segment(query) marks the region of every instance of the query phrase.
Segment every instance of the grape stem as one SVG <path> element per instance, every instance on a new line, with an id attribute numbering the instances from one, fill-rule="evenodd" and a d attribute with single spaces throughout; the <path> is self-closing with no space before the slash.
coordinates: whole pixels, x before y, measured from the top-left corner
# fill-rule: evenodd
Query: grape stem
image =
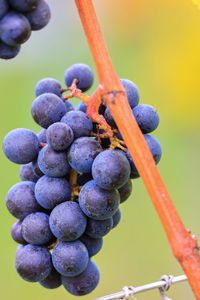
<path id="1" fill-rule="evenodd" d="M 92 0 L 75 0 L 83 26 L 94 61 L 99 81 L 99 87 L 90 99 L 92 103 L 88 106 L 87 113 L 90 116 L 96 109 L 101 101 L 107 105 L 119 129 L 128 148 L 141 177 L 156 209 L 166 233 L 170 245 L 173 253 L 181 265 L 193 290 L 196 299 L 200 300 L 200 260 L 199 249 L 197 244 L 197 240 L 190 235 L 184 226 L 177 212 L 154 161 L 146 143 L 129 106 L 124 89 L 115 71 L 110 58 L 93 5 Z M 90 110 L 93 104 L 92 111 Z"/>

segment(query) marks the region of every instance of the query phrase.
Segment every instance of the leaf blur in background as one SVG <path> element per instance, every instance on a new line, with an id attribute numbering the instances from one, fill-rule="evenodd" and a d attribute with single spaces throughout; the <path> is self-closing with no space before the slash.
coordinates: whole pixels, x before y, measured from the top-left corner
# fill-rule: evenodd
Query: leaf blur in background
<path id="1" fill-rule="evenodd" d="M 196 0 L 170 0 L 166 1 L 154 0 L 93 0 L 115 68 L 120 78 L 128 78 L 139 86 L 141 97 L 140 103 L 148 103 L 158 110 L 161 120 L 159 128 L 153 133 L 159 140 L 163 149 L 163 158 L 158 166 L 184 224 L 200 238 L 200 186 L 199 182 L 200 158 L 200 40 L 200 12 L 197 6 L 200 2 Z M 65 68 L 76 62 L 88 63 L 94 70 L 94 66 L 73 0 L 61 1 L 47 0 L 52 10 L 52 18 L 49 25 L 39 32 L 34 32 L 28 42 L 23 46 L 20 54 L 16 59 L 9 61 L 0 61 L 0 69 L 1 143 L 7 132 L 17 127 L 25 127 L 38 132 L 40 128 L 33 122 L 30 111 L 34 98 L 34 86 L 42 77 L 56 77 L 63 85 Z M 91 299 L 118 291 L 125 285 L 139 285 L 158 280 L 162 274 L 183 274 L 178 263 L 173 257 L 160 222 L 140 178 L 133 182 L 133 196 L 122 207 L 122 222 L 104 241 L 103 249 L 94 259 L 100 269 L 101 275 L 100 283 L 94 293 L 82 299 Z M 24 281 L 16 274 L 14 266 L 16 245 L 10 237 L 10 229 L 15 220 L 7 211 L 4 199 L 9 188 L 19 181 L 18 167 L 7 160 L 1 151 L 1 171 L 0 175 L 1 195 L 0 218 L 1 230 L 0 267 L 1 297 L 6 300 L 30 300 L 76 299 L 62 288 L 52 291 L 46 290 L 36 283 L 32 284 Z M 195 298 L 186 282 L 172 287 L 168 294 L 173 299 L 191 300 Z M 160 300 L 159 291 L 153 291 L 136 296 L 138 300 Z M 91 92 L 97 86 L 97 78 Z"/>

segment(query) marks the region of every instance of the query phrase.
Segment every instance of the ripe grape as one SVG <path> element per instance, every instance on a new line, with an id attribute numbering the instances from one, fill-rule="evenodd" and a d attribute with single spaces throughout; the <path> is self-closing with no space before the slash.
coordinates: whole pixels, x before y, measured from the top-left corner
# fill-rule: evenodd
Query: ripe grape
<path id="1" fill-rule="evenodd" d="M 116 227 L 119 223 L 121 219 L 121 211 L 119 207 L 118 209 L 114 215 L 112 217 L 113 222 L 113 226 L 112 229 Z"/>
<path id="2" fill-rule="evenodd" d="M 94 80 L 94 76 L 92 71 L 89 66 L 86 65 L 81 63 L 77 63 L 68 68 L 65 73 L 65 82 L 68 88 L 69 87 L 70 87 L 74 79 L 77 79 L 78 81 L 77 88 L 83 91 L 84 92 L 88 90 L 92 85 Z"/>
<path id="3" fill-rule="evenodd" d="M 100 188 L 94 180 L 90 180 L 92 181 L 87 182 L 82 188 L 79 194 L 79 204 L 84 213 L 89 217 L 96 220 L 104 220 L 110 218 L 116 211 L 118 209 L 120 197 L 118 191 L 113 189 L 109 191 L 104 189 Z"/>
<path id="4" fill-rule="evenodd" d="M 24 238 L 23 238 L 21 229 L 22 221 L 18 221 L 14 223 L 11 229 L 11 235 L 14 241 L 20 244 L 26 245 L 27 243 Z"/>
<path id="5" fill-rule="evenodd" d="M 79 275 L 74 277 L 70 277 L 62 276 L 62 283 L 66 290 L 70 293 L 76 296 L 81 296 L 89 294 L 89 293 L 95 289 L 99 282 L 100 276 L 99 270 L 95 263 L 91 261 L 89 261 L 87 268 Z"/>
<path id="6" fill-rule="evenodd" d="M 61 286 L 62 283 L 61 276 L 55 269 L 53 266 L 51 273 L 50 271 L 50 273 L 44 280 L 40 281 L 39 282 L 40 285 L 48 289 L 55 289 Z"/>
<path id="7" fill-rule="evenodd" d="M 102 152 L 96 157 L 92 166 L 92 174 L 94 179 L 99 186 L 104 189 L 111 190 L 115 188 L 119 188 L 125 184 L 129 178 L 130 176 L 130 166 L 128 161 L 124 155 L 117 151 L 113 150 L 106 150 Z"/>
<path id="8" fill-rule="evenodd" d="M 57 122 L 48 127 L 48 128 L 46 132 L 47 142 L 51 148 L 55 150 L 56 151 L 66 150 L 70 145 L 73 142 L 74 136 L 72 129 L 66 124 L 61 122 Z"/>
<path id="9" fill-rule="evenodd" d="M 31 213 L 36 212 L 40 210 L 40 207 L 35 198 L 34 193 L 35 183 L 28 181 L 25 181 L 18 183 L 11 187 L 8 192 L 6 198 L 6 204 L 9 211 L 13 216 L 17 218 L 22 219 Z"/>
<path id="10" fill-rule="evenodd" d="M 13 8 L 21 12 L 31 11 L 32 10 L 37 6 L 40 1 L 41 0 L 8 0 L 8 1 L 12 8 Z"/>
<path id="11" fill-rule="evenodd" d="M 81 137 L 77 139 L 76 139 L 71 146 L 68 153 L 68 159 L 70 166 L 78 172 L 88 173 L 91 171 L 93 162 L 95 158 L 102 150 L 100 143 L 89 137 Z"/>
<path id="12" fill-rule="evenodd" d="M 89 256 L 90 257 L 91 257 L 97 254 L 101 249 L 103 245 L 103 239 L 101 238 L 92 238 L 89 236 L 85 234 L 83 235 L 78 239 L 87 247 L 87 248 Z"/>
<path id="13" fill-rule="evenodd" d="M 68 242 L 59 242 L 54 248 L 52 254 L 52 258 L 53 264 L 56 270 L 62 275 L 69 277 L 77 276 L 85 270 L 88 264 L 89 258 L 88 252 L 86 246 L 81 242 L 77 240 L 78 241 Z"/>
<path id="14" fill-rule="evenodd" d="M 27 129 L 23 128 L 18 128 L 9 132 L 5 137 L 3 143 L 3 149 L 4 153 L 9 160 L 15 163 L 20 164 L 26 164 L 32 161 L 37 157 L 39 150 L 39 142 L 37 136 L 31 131 Z"/>
<path id="15" fill-rule="evenodd" d="M 127 79 L 121 79 L 121 82 L 126 92 L 127 97 L 129 104 L 132 109 L 136 106 L 138 105 L 140 97 L 138 87 L 131 81 Z"/>
<path id="16" fill-rule="evenodd" d="M 64 115 L 66 113 L 66 109 L 65 105 L 61 99 L 56 95 L 52 93 L 44 93 L 36 98 L 32 104 L 32 110 L 31 110 L 33 118 L 37 124 L 38 123 L 41 127 L 47 128 L 52 124 L 61 120 L 61 119 Z"/>
<path id="17" fill-rule="evenodd" d="M 0 58 L 8 60 L 9 59 L 11 59 L 17 56 L 19 52 L 21 47 L 19 46 L 21 45 L 14 46 L 10 46 L 6 44 L 0 40 Z"/>
<path id="18" fill-rule="evenodd" d="M 90 218 L 88 218 L 87 226 L 86 228 L 85 235 L 86 233 L 89 237 L 94 238 L 96 239 L 101 238 L 109 233 L 113 226 L 113 221 L 112 216 L 111 218 L 103 220 L 94 220 Z"/>
<path id="19" fill-rule="evenodd" d="M 90 136 L 90 134 L 93 128 L 92 122 L 88 116 L 84 113 L 81 111 L 71 111 L 67 113 L 66 113 L 62 119 L 61 118 L 61 122 L 63 122 L 67 124 L 72 129 L 74 134 L 74 138 L 77 138 L 83 136 Z"/>
<path id="20" fill-rule="evenodd" d="M 53 237 L 52 233 L 49 226 L 49 217 L 47 214 L 40 212 L 35 212 L 37 213 L 28 214 L 30 215 L 26 216 L 22 223 L 21 229 L 22 231 L 22 235 L 23 237 L 28 243 L 36 245 L 44 245 L 48 243 Z"/>
<path id="21" fill-rule="evenodd" d="M 130 179 L 122 186 L 122 187 L 118 189 L 120 196 L 120 204 L 124 202 L 128 199 L 132 192 L 132 183 Z"/>
<path id="22" fill-rule="evenodd" d="M 36 30 L 40 30 L 46 26 L 49 22 L 51 16 L 51 12 L 49 7 L 47 3 L 43 0 L 40 0 L 39 4 L 36 7 L 36 8 L 31 11 L 26 13 L 25 15 L 29 22 L 31 26 L 31 30 L 36 31 Z"/>
<path id="23" fill-rule="evenodd" d="M 70 168 L 69 164 L 67 160 L 67 153 L 63 151 L 57 152 L 47 145 L 40 151 L 38 158 L 38 165 L 41 171 L 46 175 L 50 177 L 62 177 L 69 173 Z"/>
<path id="24" fill-rule="evenodd" d="M 47 93 L 51 93 L 55 94 L 60 97 L 61 97 L 61 91 L 60 93 L 61 87 L 61 86 L 59 82 L 56 79 L 52 78 L 43 78 L 37 83 L 35 89 L 35 93 L 36 97 L 40 96 L 42 94 Z"/>
<path id="25" fill-rule="evenodd" d="M 150 105 L 144 104 L 142 104 L 137 106 L 133 109 L 133 113 L 136 120 L 140 128 L 143 133 L 149 133 L 155 130 L 157 127 L 159 123 L 159 116 L 156 110 Z"/>
<path id="26" fill-rule="evenodd" d="M 71 194 L 71 188 L 68 182 L 65 178 L 52 178 L 45 175 L 38 180 L 35 186 L 35 196 L 37 201 L 40 205 L 46 209 L 52 209 L 57 205 L 63 202 L 70 200 Z"/>
<path id="27" fill-rule="evenodd" d="M 30 161 L 30 163 L 23 165 L 21 165 L 19 173 L 20 177 L 21 180 L 24 181 L 28 181 L 37 182 L 38 178 L 39 180 L 39 176 L 37 176 L 33 171 L 32 164 Z"/>
<path id="28" fill-rule="evenodd" d="M 49 251 L 46 247 L 42 246 L 37 246 L 29 244 L 24 246 L 20 245 L 17 249 L 16 254 L 15 266 L 18 273 L 22 278 L 23 279 L 30 282 L 35 282 L 43 280 L 49 275 L 52 269 L 51 256 L 50 252 Z"/>
<path id="29" fill-rule="evenodd" d="M 50 218 L 50 226 L 51 230 L 55 236 L 59 239 L 63 241 L 73 241 L 79 238 L 84 232 L 86 228 L 87 220 L 86 216 L 83 213 L 79 206 L 76 202 L 68 201 L 56 206 L 51 213 Z"/>
<path id="30" fill-rule="evenodd" d="M 7 0 L 1 0 L 0 3 L 0 19 L 7 13 L 9 6 L 7 2 Z"/>
<path id="31" fill-rule="evenodd" d="M 0 32 L 1 40 L 6 44 L 10 46 L 18 46 L 18 45 L 26 42 L 29 38 L 31 34 L 31 29 L 30 24 L 27 19 L 23 14 L 17 12 L 11 11 L 10 11 L 1 19 L 0 24 Z"/>

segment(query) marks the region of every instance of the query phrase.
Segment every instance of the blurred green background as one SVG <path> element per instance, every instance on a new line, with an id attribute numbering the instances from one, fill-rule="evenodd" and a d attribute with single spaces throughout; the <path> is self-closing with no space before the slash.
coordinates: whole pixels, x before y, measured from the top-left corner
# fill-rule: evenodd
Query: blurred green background
<path id="1" fill-rule="evenodd" d="M 160 140 L 163 150 L 163 155 L 159 168 L 177 209 L 187 228 L 191 228 L 193 233 L 200 237 L 200 186 L 199 182 L 200 158 L 200 59 L 200 9 L 192 0 L 170 0 L 166 1 L 154 0 L 94 0 L 97 11 L 113 62 L 119 77 L 132 79 L 140 88 L 141 102 L 151 104 L 158 110 L 161 120 L 160 125 L 154 135 Z M 76 62 L 84 62 L 94 67 L 73 0 L 48 1 L 52 9 L 52 18 L 50 24 L 43 30 L 33 33 L 29 41 L 23 46 L 20 54 L 16 59 L 9 61 L 0 61 L 0 80 L 1 142 L 7 132 L 17 127 L 25 127 L 38 132 L 39 128 L 33 121 L 30 114 L 31 104 L 34 99 L 34 88 L 37 81 L 44 77 L 55 77 L 63 84 L 64 71 L 70 65 Z M 126 285 L 140 285 L 158 280 L 162 274 L 180 275 L 182 271 L 171 252 L 161 224 L 141 180 L 133 181 L 133 196 L 121 207 L 123 215 L 120 226 L 105 238 L 103 249 L 94 259 L 100 268 L 101 276 L 100 284 L 94 292 L 82 299 L 91 299 L 119 291 Z M 37 283 L 31 284 L 24 281 L 16 274 L 14 266 L 16 244 L 11 240 L 10 229 L 15 220 L 7 211 L 4 200 L 8 189 L 19 180 L 18 171 L 19 167 L 8 161 L 1 151 L 0 160 L 1 170 L 0 174 L 1 196 L 0 218 L 1 226 L 0 271 L 1 300 L 31 300 L 76 299 L 62 288 L 53 291 L 45 290 Z M 187 283 L 182 283 L 172 287 L 168 294 L 174 300 L 192 300 L 194 297 Z M 157 290 L 137 295 L 137 300 L 157 300 L 161 299 Z M 98 85 L 96 80 L 93 89 Z"/>

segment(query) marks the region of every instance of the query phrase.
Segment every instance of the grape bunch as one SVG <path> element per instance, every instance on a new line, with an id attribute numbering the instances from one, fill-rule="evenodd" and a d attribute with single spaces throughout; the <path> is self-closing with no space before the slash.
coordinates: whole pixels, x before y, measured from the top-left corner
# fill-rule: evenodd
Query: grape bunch
<path id="1" fill-rule="evenodd" d="M 36 31 L 41 29 L 47 25 L 50 19 L 51 14 L 50 9 L 47 3 L 43 0 L 0 0 L 0 58 L 5 59 L 11 59 L 18 55 L 22 44 L 28 40 L 30 36 L 32 31 Z"/>
<path id="2" fill-rule="evenodd" d="M 75 108 L 67 99 L 74 96 L 71 94 L 63 95 L 69 90 L 79 91 L 81 95 L 91 87 L 94 77 L 92 71 L 87 65 L 78 63 L 73 65 L 66 70 L 65 81 L 68 88 L 62 89 L 60 83 L 52 78 L 44 78 L 37 83 L 35 90 L 36 98 L 33 102 L 31 111 L 33 118 L 42 128 L 37 135 L 30 130 L 22 128 L 14 129 L 6 135 L 3 144 L 3 149 L 7 158 L 13 162 L 21 165 L 19 173 L 22 181 L 11 187 L 6 196 L 6 204 L 9 212 L 19 220 L 13 225 L 11 232 L 13 240 L 20 244 L 17 249 L 16 254 L 15 266 L 18 273 L 24 280 L 31 282 L 39 282 L 44 288 L 53 289 L 58 287 L 62 284 L 68 292 L 74 295 L 86 295 L 97 287 L 100 276 L 98 268 L 91 258 L 101 250 L 103 243 L 103 237 L 119 224 L 121 217 L 121 212 L 119 205 L 125 202 L 132 192 L 132 179 L 139 177 L 137 170 L 110 112 L 104 104 L 100 104 L 98 116 L 109 124 L 113 137 L 106 135 L 106 128 L 95 119 L 91 120 L 86 113 L 87 107 L 83 101 Z M 139 105 L 139 94 L 137 86 L 129 80 L 121 79 L 127 95 L 129 104 L 138 123 L 156 163 L 161 159 L 161 147 L 157 139 L 148 134 L 158 127 L 159 119 L 158 113 L 152 106 L 143 104 Z"/>

